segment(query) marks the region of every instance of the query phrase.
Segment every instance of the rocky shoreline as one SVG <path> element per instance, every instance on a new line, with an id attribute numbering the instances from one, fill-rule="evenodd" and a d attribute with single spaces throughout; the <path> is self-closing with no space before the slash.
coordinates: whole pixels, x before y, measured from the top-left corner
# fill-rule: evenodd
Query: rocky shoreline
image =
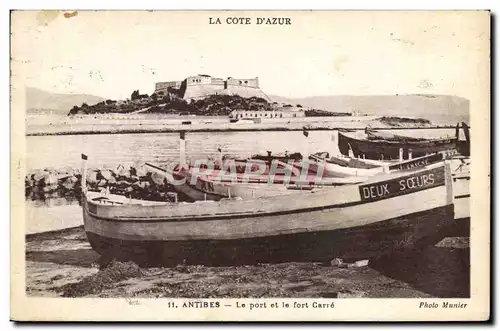
<path id="1" fill-rule="evenodd" d="M 166 182 L 165 177 L 160 174 L 149 171 L 143 165 L 127 166 L 121 165 L 114 169 L 104 168 L 87 170 L 86 184 L 88 190 L 95 191 L 109 190 L 110 193 L 115 194 L 124 195 L 131 198 L 143 199 L 157 201 L 174 201 L 173 188 Z M 25 197 L 34 200 L 44 200 L 49 198 L 66 197 L 75 197 L 79 199 L 81 196 L 81 183 L 82 175 L 79 169 L 66 168 L 60 169 L 45 168 L 47 169 L 33 171 L 27 174 L 25 178 Z"/>

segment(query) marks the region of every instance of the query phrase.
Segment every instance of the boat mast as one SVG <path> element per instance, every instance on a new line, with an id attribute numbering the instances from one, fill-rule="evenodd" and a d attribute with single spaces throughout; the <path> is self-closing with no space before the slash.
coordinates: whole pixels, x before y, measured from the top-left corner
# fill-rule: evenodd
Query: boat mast
<path id="1" fill-rule="evenodd" d="M 85 194 L 86 194 L 87 190 L 86 182 L 87 164 L 87 159 L 88 159 L 87 155 L 83 154 L 81 154 L 82 162 L 82 172 L 81 185 L 82 193 Z"/>
<path id="2" fill-rule="evenodd" d="M 179 163 L 181 166 L 186 164 L 186 148 L 185 135 L 185 131 L 180 131 L 179 150 Z"/>
<path id="3" fill-rule="evenodd" d="M 462 126 L 464 133 L 465 139 L 468 145 L 469 143 L 470 145 L 470 134 L 468 125 L 464 122 L 462 122 Z"/>
<path id="4" fill-rule="evenodd" d="M 302 150 L 302 162 L 304 162 L 309 159 L 309 141 L 308 136 L 309 138 L 309 132 L 305 129 L 307 128 L 303 127 L 303 134 L 305 138 L 303 143 Z"/>

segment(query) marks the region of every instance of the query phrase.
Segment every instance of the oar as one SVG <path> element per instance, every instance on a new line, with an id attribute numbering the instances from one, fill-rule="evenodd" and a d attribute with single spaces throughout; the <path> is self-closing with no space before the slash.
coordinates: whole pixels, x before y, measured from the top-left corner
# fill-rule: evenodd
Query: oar
<path id="1" fill-rule="evenodd" d="M 169 172 L 167 170 L 152 164 L 148 162 L 146 162 L 145 165 L 150 167 L 156 170 L 160 171 L 164 173 L 165 173 Z"/>

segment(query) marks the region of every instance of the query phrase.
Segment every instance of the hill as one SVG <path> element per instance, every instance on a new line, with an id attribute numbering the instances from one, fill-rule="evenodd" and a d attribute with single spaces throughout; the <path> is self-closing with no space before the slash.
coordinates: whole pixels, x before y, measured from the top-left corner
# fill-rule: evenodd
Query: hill
<path id="1" fill-rule="evenodd" d="M 244 97 L 237 95 L 216 95 L 207 98 L 190 101 L 185 100 L 176 92 L 164 94 L 142 95 L 136 90 L 130 99 L 121 101 L 107 100 L 97 96 L 82 94 L 61 94 L 48 92 L 34 88 L 26 88 L 28 113 L 58 114 L 63 115 L 71 114 L 126 113 L 136 112 L 211 115 L 226 115 L 233 109 L 269 109 L 272 103 L 279 103 L 314 108 L 306 116 L 327 116 L 334 112 L 339 115 L 344 113 L 348 114 L 354 112 L 369 115 L 393 117 L 398 116 L 423 117 L 433 120 L 444 118 L 469 122 L 469 100 L 460 97 L 447 95 L 362 95 L 314 96 L 302 98 L 288 98 L 277 96 L 269 96 L 273 102 L 268 102 L 269 98 L 249 97 Z"/>
<path id="2" fill-rule="evenodd" d="M 222 95 L 237 96 L 245 98 L 256 98 L 263 99 L 268 102 L 272 100 L 259 88 L 239 86 L 229 86 L 225 89 L 216 89 L 211 85 L 196 85 L 194 86 L 189 86 L 187 87 L 183 97 L 184 100 L 189 100 L 193 99 L 197 100 L 209 97 L 213 95 Z"/>
<path id="3" fill-rule="evenodd" d="M 205 98 L 201 98 L 197 100 L 187 101 L 174 93 L 163 94 L 163 92 L 149 96 L 146 94 L 140 94 L 138 90 L 133 92 L 130 99 L 117 101 L 113 100 L 105 100 L 92 105 L 84 104 L 81 106 L 74 106 L 67 115 L 92 114 L 121 113 L 145 113 L 168 114 L 191 115 L 227 116 L 233 110 L 239 109 L 258 110 L 270 110 L 273 106 L 262 98 L 255 97 L 245 98 L 238 95 L 211 95 Z"/>
<path id="4" fill-rule="evenodd" d="M 195 99 L 185 100 L 178 89 L 169 89 L 166 93 L 162 91 L 150 95 L 144 94 L 140 94 L 139 90 L 134 90 L 129 100 L 104 100 L 94 104 L 83 104 L 80 106 L 76 105 L 69 111 L 68 115 L 96 114 L 120 113 L 119 114 L 139 113 L 184 115 L 211 116 L 227 116 L 234 110 L 242 110 L 267 111 L 281 108 L 276 102 L 268 102 L 269 98 L 265 98 L 256 96 L 241 96 L 240 93 L 236 94 L 212 94 L 206 97 L 202 97 Z M 306 116 L 347 116 L 352 115 L 349 113 L 340 113 L 324 111 L 319 109 L 310 109 L 306 111 Z M 286 104 L 281 107 L 288 107 L 292 105 Z M 253 87 L 252 90 L 258 90 Z"/>
<path id="5" fill-rule="evenodd" d="M 104 98 L 92 95 L 82 94 L 70 94 L 52 93 L 39 89 L 30 87 L 26 87 L 26 110 L 28 114 L 37 114 L 41 113 L 66 115 L 74 105 L 80 105 L 84 103 L 93 104 L 106 100 Z"/>

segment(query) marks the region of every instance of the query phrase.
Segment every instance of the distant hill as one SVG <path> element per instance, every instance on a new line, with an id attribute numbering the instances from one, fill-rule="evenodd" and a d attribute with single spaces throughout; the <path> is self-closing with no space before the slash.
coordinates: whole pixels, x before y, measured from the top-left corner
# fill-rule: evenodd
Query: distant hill
<path id="1" fill-rule="evenodd" d="M 469 118 L 469 100 L 460 97 L 447 95 L 426 95 L 417 94 L 413 95 L 352 95 L 324 96 L 317 96 L 301 98 L 286 98 L 278 96 L 269 96 L 273 101 L 294 104 L 299 104 L 305 107 L 310 107 L 329 111 L 342 112 L 356 112 L 367 115 L 388 116 L 392 116 L 403 115 L 407 116 L 431 118 L 440 117 L 450 117 L 464 120 Z"/>
<path id="2" fill-rule="evenodd" d="M 205 116 L 227 116 L 233 110 L 241 109 L 256 110 L 272 110 L 272 105 L 263 98 L 253 97 L 247 98 L 236 95 L 213 95 L 195 100 L 187 101 L 173 93 L 162 94 L 153 94 L 149 96 L 146 94 L 140 94 L 138 90 L 132 93 L 130 100 L 120 100 L 122 101 L 110 100 L 103 101 L 92 105 L 74 106 L 67 115 L 97 114 L 120 113 L 120 114 L 135 113 L 190 115 Z"/>
<path id="3" fill-rule="evenodd" d="M 73 106 L 83 104 L 81 103 L 94 104 L 103 101 L 104 98 L 96 96 L 84 94 L 67 94 L 53 93 L 38 89 L 37 88 L 27 87 L 26 90 L 26 110 L 28 114 L 37 114 L 41 113 L 54 114 L 67 115 Z"/>
<path id="4" fill-rule="evenodd" d="M 74 106 L 78 106 L 74 112 L 82 114 L 91 113 L 106 113 L 110 112 L 127 113 L 143 109 L 150 113 L 156 112 L 160 113 L 176 111 L 205 115 L 215 113 L 223 116 L 235 107 L 244 107 L 249 105 L 242 101 L 246 98 L 236 95 L 231 97 L 221 95 L 199 100 L 191 105 L 171 94 L 170 96 L 156 95 L 142 97 L 137 100 L 115 101 L 102 98 L 97 96 L 82 94 L 67 94 L 51 93 L 36 88 L 26 87 L 26 101 L 28 114 L 38 114 L 42 113 L 62 115 L 67 115 Z M 469 100 L 460 97 L 448 95 L 429 95 L 416 94 L 412 95 L 346 95 L 316 96 L 300 98 L 288 98 L 269 95 L 270 99 L 275 102 L 301 106 L 338 113 L 358 113 L 367 115 L 386 116 L 405 116 L 423 118 L 434 120 L 444 118 L 454 121 L 462 121 L 469 122 Z M 249 99 L 253 106 L 259 104 L 258 108 L 266 108 L 267 100 L 255 97 Z M 84 103 L 92 107 L 79 107 Z"/>

